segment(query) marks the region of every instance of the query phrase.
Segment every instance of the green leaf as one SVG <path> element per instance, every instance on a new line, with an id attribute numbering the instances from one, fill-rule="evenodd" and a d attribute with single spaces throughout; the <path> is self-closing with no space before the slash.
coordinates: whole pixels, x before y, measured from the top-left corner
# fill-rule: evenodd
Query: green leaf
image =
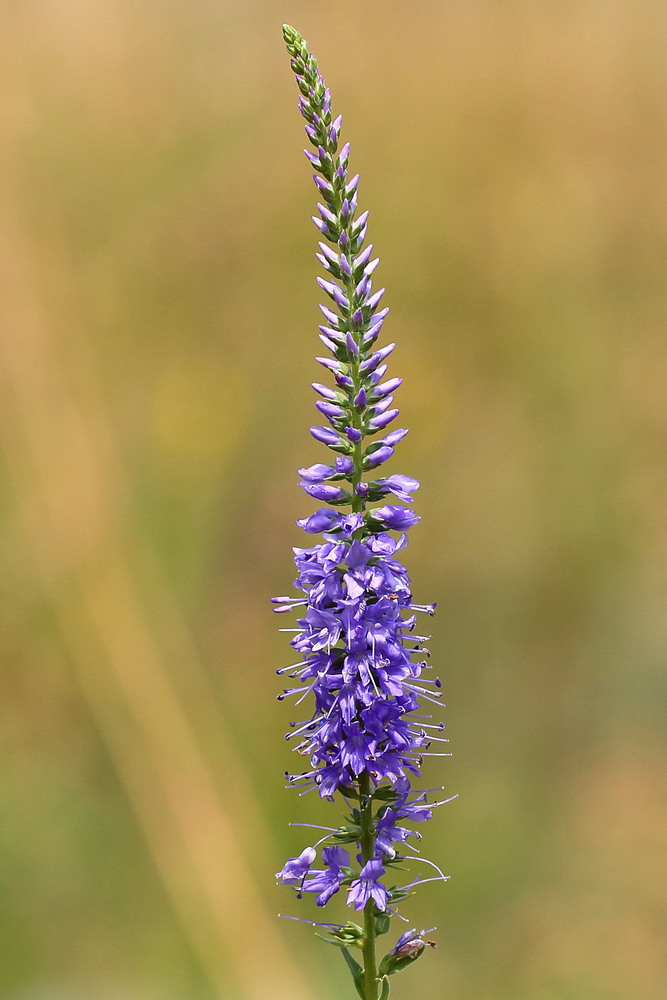
<path id="1" fill-rule="evenodd" d="M 383 985 L 382 991 L 379 1000 L 389 1000 L 390 994 L 390 983 L 389 979 L 385 977 L 382 981 Z"/>
<path id="2" fill-rule="evenodd" d="M 381 935 L 386 933 L 389 931 L 391 924 L 391 916 L 385 912 L 378 914 L 375 918 L 376 934 Z"/>
<path id="3" fill-rule="evenodd" d="M 365 1000 L 365 992 L 363 982 L 363 971 L 362 967 L 344 946 L 340 946 L 344 958 L 352 974 L 356 989 L 362 999 Z"/>

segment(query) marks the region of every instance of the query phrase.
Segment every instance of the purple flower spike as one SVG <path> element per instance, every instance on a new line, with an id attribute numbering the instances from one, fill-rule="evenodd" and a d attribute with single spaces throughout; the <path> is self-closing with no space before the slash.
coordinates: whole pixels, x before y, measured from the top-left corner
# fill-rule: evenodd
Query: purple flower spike
<path id="1" fill-rule="evenodd" d="M 333 427 L 311 427 L 311 435 L 338 454 L 333 464 L 317 463 L 299 470 L 303 490 L 325 506 L 296 522 L 310 536 L 309 547 L 294 549 L 296 596 L 276 599 L 276 612 L 296 612 L 296 627 L 289 630 L 294 663 L 277 671 L 292 678 L 278 699 L 294 698 L 299 707 L 286 737 L 299 753 L 299 770 L 287 778 L 303 794 L 314 790 L 323 799 L 345 802 L 346 825 L 325 827 L 323 839 L 287 862 L 277 878 L 301 896 L 312 896 L 321 908 L 343 889 L 349 906 L 365 914 L 357 939 L 354 924 L 325 926 L 332 943 L 360 948 L 364 966 L 355 978 L 363 1000 L 388 997 L 388 976 L 402 969 L 425 952 L 424 932 L 408 931 L 379 963 L 375 958 L 375 941 L 415 886 L 436 876 L 402 876 L 409 861 L 429 865 L 444 879 L 440 869 L 408 847 L 415 823 L 428 819 L 438 803 L 413 788 L 425 755 L 436 756 L 443 726 L 426 711 L 440 702 L 439 679 L 429 677 L 427 636 L 415 634 L 417 612 L 432 614 L 435 605 L 414 603 L 410 578 L 399 557 L 407 542 L 405 532 L 421 520 L 410 507 L 381 503 L 387 496 L 411 505 L 420 482 L 399 472 L 375 480 L 373 470 L 391 460 L 407 429 L 396 429 L 378 440 L 377 434 L 399 415 L 392 398 L 402 379 L 385 375 L 394 344 L 376 347 L 388 310 L 378 308 L 385 290 L 372 293 L 371 277 L 380 262 L 364 245 L 369 212 L 357 213 L 358 174 L 348 180 L 349 143 L 338 149 L 342 119 L 333 117 L 329 95 L 306 43 L 292 27 L 284 26 L 284 36 L 301 96 L 300 110 L 318 154 L 306 154 L 316 169 L 315 183 L 323 201 L 314 220 L 322 236 L 316 257 L 324 270 L 317 283 L 328 299 L 319 336 L 333 357 L 316 359 L 334 378 L 335 388 L 314 381 L 318 407 Z"/>

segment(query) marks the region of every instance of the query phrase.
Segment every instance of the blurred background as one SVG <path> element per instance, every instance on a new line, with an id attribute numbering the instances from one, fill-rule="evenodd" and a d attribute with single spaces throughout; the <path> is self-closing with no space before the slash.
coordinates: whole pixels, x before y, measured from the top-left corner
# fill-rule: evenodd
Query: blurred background
<path id="1" fill-rule="evenodd" d="M 411 432 L 391 467 L 423 481 L 407 561 L 419 598 L 439 602 L 432 648 L 444 681 L 452 758 L 430 768 L 426 780 L 460 796 L 425 829 L 424 849 L 452 875 L 448 885 L 427 885 L 405 909 L 412 926 L 437 927 L 438 947 L 393 987 L 397 1000 L 655 1000 L 664 995 L 667 871 L 665 757 L 667 341 L 667 6 L 660 0 L 496 0 L 321 2 L 258 0 L 29 0 L 0 7 L 1 213 L 0 423 L 3 489 L 1 524 L 0 995 L 5 1000 L 326 1000 L 353 995 L 343 962 L 303 925 L 276 919 L 278 911 L 314 915 L 274 884 L 273 872 L 310 841 L 287 822 L 332 822 L 331 806 L 284 791 L 282 773 L 291 761 L 283 736 L 292 709 L 276 702 L 276 667 L 291 661 L 268 597 L 289 590 L 296 519 L 311 509 L 296 485 L 295 468 L 323 459 L 309 435 L 318 323 L 313 190 L 280 23 L 290 21 L 311 41 L 344 119 L 392 313 L 385 332 L 399 343 L 390 371 L 405 377 L 399 405 Z"/>

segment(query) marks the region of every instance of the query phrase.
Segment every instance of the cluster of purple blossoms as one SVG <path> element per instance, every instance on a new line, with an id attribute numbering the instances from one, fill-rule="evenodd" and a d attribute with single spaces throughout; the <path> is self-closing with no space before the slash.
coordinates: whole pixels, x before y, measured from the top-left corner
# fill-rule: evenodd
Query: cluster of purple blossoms
<path id="1" fill-rule="evenodd" d="M 328 424 L 311 428 L 311 435 L 334 452 L 331 462 L 299 470 L 304 491 L 326 505 L 298 523 L 307 534 L 324 536 L 315 546 L 295 549 L 297 597 L 275 597 L 275 611 L 300 614 L 291 639 L 298 661 L 277 671 L 298 682 L 278 696 L 310 705 L 308 717 L 292 724 L 286 739 L 298 739 L 296 750 L 309 762 L 306 770 L 287 777 L 303 793 L 316 789 L 324 799 L 340 793 L 349 812 L 345 825 L 326 829 L 324 838 L 287 862 L 277 877 L 300 894 L 311 893 L 322 907 L 343 887 L 348 905 L 364 913 L 365 927 L 357 944 L 364 952 L 365 968 L 359 972 L 361 996 L 375 1000 L 374 984 L 420 954 L 424 943 L 414 930 L 402 936 L 378 975 L 368 940 L 387 930 L 396 906 L 425 876 L 397 885 L 406 860 L 422 861 L 436 869 L 438 879 L 446 878 L 439 869 L 408 848 L 408 838 L 420 839 L 411 824 L 430 818 L 437 803 L 410 787 L 426 755 L 447 755 L 428 747 L 442 741 L 443 725 L 424 712 L 424 703 L 439 705 L 439 678 L 429 676 L 427 640 L 417 627 L 418 614 L 433 615 L 435 606 L 414 603 L 409 577 L 398 556 L 407 543 L 405 531 L 420 521 L 409 506 L 420 483 L 406 475 L 377 476 L 408 430 L 385 431 L 400 413 L 392 401 L 402 379 L 386 378 L 388 357 L 396 345 L 375 346 L 388 310 L 380 307 L 384 289 L 373 291 L 372 276 L 378 264 L 371 245 L 365 246 L 368 212 L 357 213 L 358 176 L 348 177 L 349 143 L 338 149 L 342 118 L 333 116 L 330 95 L 305 42 L 294 29 L 285 26 L 284 35 L 300 92 L 299 107 L 312 148 L 306 151 L 321 200 L 314 222 L 322 238 L 317 258 L 328 275 L 317 280 L 327 297 L 320 337 L 329 354 L 316 360 L 333 375 L 334 386 L 314 382 L 318 409 Z M 356 925 L 323 924 L 339 945 Z"/>

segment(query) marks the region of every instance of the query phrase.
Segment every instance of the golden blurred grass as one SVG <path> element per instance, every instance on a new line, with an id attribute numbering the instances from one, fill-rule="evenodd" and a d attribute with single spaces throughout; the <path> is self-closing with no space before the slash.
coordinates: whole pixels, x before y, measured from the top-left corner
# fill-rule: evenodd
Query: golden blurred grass
<path id="1" fill-rule="evenodd" d="M 5 489 L 3 659 L 1 991 L 7 998 L 332 997 L 349 988 L 337 963 L 303 928 L 273 918 L 289 902 L 271 883 L 284 854 L 301 846 L 285 822 L 311 819 L 318 805 L 283 792 L 285 710 L 274 703 L 273 669 L 286 655 L 265 602 L 290 580 L 289 546 L 299 540 L 291 521 L 304 511 L 291 471 L 319 454 L 307 435 L 317 312 L 309 182 L 279 25 L 290 20 L 311 40 L 345 118 L 390 301 L 405 420 L 413 429 L 401 452 L 401 468 L 422 478 L 421 524 L 408 554 L 417 592 L 440 603 L 435 652 L 443 662 L 454 756 L 444 769 L 447 787 L 462 796 L 427 831 L 428 848 L 454 876 L 445 891 L 428 886 L 412 910 L 414 923 L 439 924 L 440 949 L 395 990 L 400 995 L 501 1000 L 656 1000 L 664 983 L 665 879 L 665 532 L 667 140 L 666 8 L 656 1 L 552 4 L 523 2 L 314 4 L 145 3 L 35 0 L 0 11 L 2 76 L 1 397 Z"/>

